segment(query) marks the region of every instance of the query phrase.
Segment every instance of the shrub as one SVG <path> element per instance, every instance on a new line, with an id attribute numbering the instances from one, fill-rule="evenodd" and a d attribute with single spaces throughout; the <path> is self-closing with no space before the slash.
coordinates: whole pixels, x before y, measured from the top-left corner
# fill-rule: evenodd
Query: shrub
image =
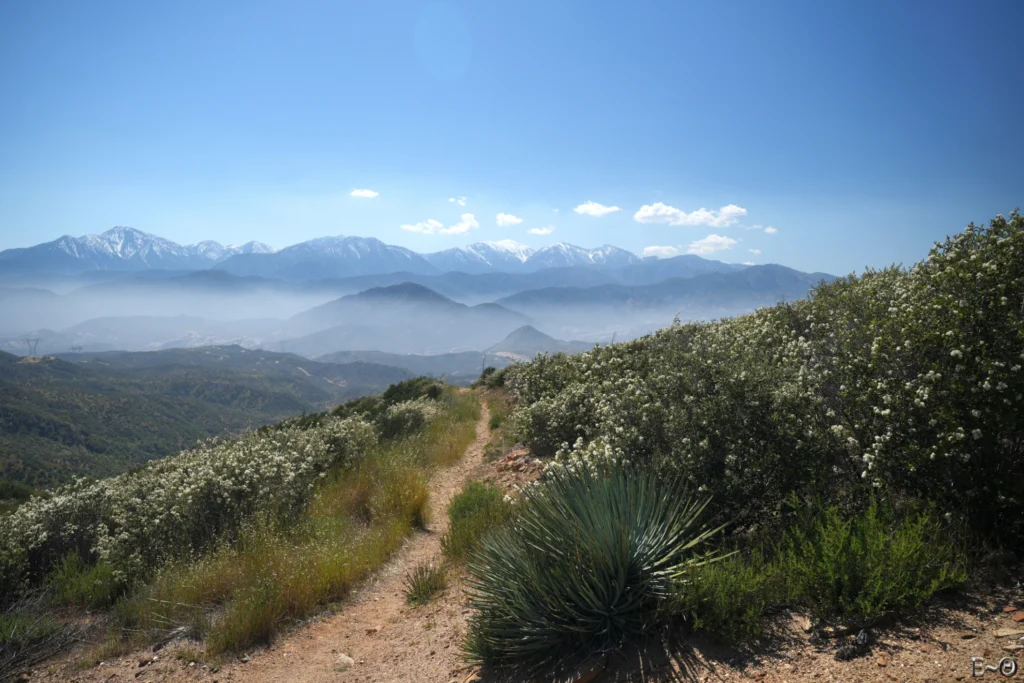
<path id="1" fill-rule="evenodd" d="M 447 574 L 444 568 L 430 564 L 417 566 L 405 579 L 407 603 L 411 605 L 422 605 L 427 603 L 437 594 L 444 590 L 447 586 Z"/>
<path id="2" fill-rule="evenodd" d="M 918 608 L 933 594 L 962 584 L 967 578 L 965 552 L 955 533 L 937 521 L 931 509 L 900 514 L 890 506 L 873 501 L 864 512 L 851 518 L 833 505 L 806 524 L 794 527 L 786 536 L 781 548 L 780 559 L 791 599 L 808 605 L 816 621 L 837 620 L 852 626 L 866 626 L 887 616 Z"/>
<path id="3" fill-rule="evenodd" d="M 928 500 L 969 521 L 974 530 L 996 542 L 1019 547 L 1024 536 L 1024 313 L 1024 217 L 1016 212 L 937 243 L 927 259 L 909 269 L 894 267 L 819 284 L 805 300 L 764 308 L 752 314 L 715 322 L 678 325 L 635 341 L 600 347 L 571 357 L 558 354 L 505 368 L 517 409 L 510 419 L 517 435 L 538 456 L 570 461 L 610 455 L 673 474 L 713 497 L 717 510 L 740 527 L 784 529 L 787 497 L 794 492 L 806 499 L 867 501 L 872 493 Z"/>
<path id="4" fill-rule="evenodd" d="M 670 612 L 680 614 L 689 619 L 693 630 L 708 632 L 728 642 L 735 642 L 762 634 L 765 617 L 769 609 L 786 599 L 785 579 L 778 562 L 770 562 L 759 549 L 722 557 L 721 561 L 709 562 L 694 568 L 680 576 L 675 585 L 675 592 L 667 608 Z"/>
<path id="5" fill-rule="evenodd" d="M 71 553 L 63 558 L 60 564 L 45 580 L 47 591 L 53 601 L 59 604 L 76 605 L 98 608 L 110 606 L 118 596 L 118 583 L 115 579 L 112 567 L 105 563 L 87 565 L 77 553 Z"/>
<path id="6" fill-rule="evenodd" d="M 505 495 L 500 487 L 470 480 L 448 505 L 449 528 L 441 541 L 442 551 L 447 558 L 454 560 L 464 559 L 477 545 L 484 535 L 507 520 L 511 513 L 511 503 L 505 499 Z"/>
<path id="7" fill-rule="evenodd" d="M 554 470 L 542 484 L 525 491 L 514 519 L 484 540 L 468 562 L 470 603 L 475 609 L 465 647 L 470 659 L 500 665 L 549 666 L 566 654 L 580 655 L 642 632 L 656 620 L 656 604 L 670 589 L 672 576 L 695 559 L 694 548 L 713 532 L 697 528 L 697 520 L 705 505 L 692 502 L 655 474 L 613 464 Z"/>

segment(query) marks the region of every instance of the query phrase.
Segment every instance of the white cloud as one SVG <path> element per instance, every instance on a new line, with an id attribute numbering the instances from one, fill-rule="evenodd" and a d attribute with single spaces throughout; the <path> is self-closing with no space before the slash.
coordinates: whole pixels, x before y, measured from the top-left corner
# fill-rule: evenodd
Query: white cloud
<path id="1" fill-rule="evenodd" d="M 726 205 L 715 211 L 702 208 L 689 213 L 660 202 L 649 205 L 643 205 L 634 215 L 634 220 L 640 223 L 661 223 L 676 226 L 695 226 L 704 225 L 712 227 L 727 227 L 734 224 L 743 216 L 747 215 L 747 210 L 734 204 Z"/>
<path id="2" fill-rule="evenodd" d="M 552 226 L 547 226 L 539 228 L 530 228 L 527 232 L 532 235 L 544 236 L 552 234 L 556 229 Z"/>
<path id="3" fill-rule="evenodd" d="M 444 227 L 442 223 L 434 219 L 429 219 L 425 221 L 413 224 L 403 224 L 400 229 L 412 232 L 431 235 L 435 234 Z"/>
<path id="4" fill-rule="evenodd" d="M 750 266 L 754 266 L 755 264 L 754 262 L 750 261 L 746 261 L 741 265 Z"/>
<path id="5" fill-rule="evenodd" d="M 758 255 L 760 255 L 762 253 L 760 249 L 749 249 L 748 251 L 753 254 Z"/>
<path id="6" fill-rule="evenodd" d="M 778 231 L 775 227 L 769 226 L 764 228 L 764 232 L 768 234 L 776 234 Z"/>
<path id="7" fill-rule="evenodd" d="M 447 228 L 445 228 L 443 223 L 434 219 L 429 219 L 425 221 L 413 224 L 405 224 L 400 226 L 402 230 L 428 235 L 444 234 L 446 235 L 467 233 L 471 230 L 479 227 L 479 223 L 473 214 L 469 213 L 461 214 L 461 221 Z"/>
<path id="8" fill-rule="evenodd" d="M 711 234 L 704 238 L 691 242 L 688 248 L 688 253 L 702 255 L 711 254 L 730 249 L 738 242 L 738 240 L 715 234 Z"/>
<path id="9" fill-rule="evenodd" d="M 648 246 L 643 249 L 642 256 L 647 257 L 668 258 L 676 256 L 680 254 L 679 248 L 672 246 Z"/>
<path id="10" fill-rule="evenodd" d="M 554 214 L 555 213 L 559 213 L 559 209 L 558 208 L 554 208 L 556 209 L 553 209 Z"/>
<path id="11" fill-rule="evenodd" d="M 445 229 L 438 231 L 442 234 L 463 234 L 468 232 L 471 230 L 479 227 L 479 223 L 473 214 L 469 213 L 465 213 L 461 215 L 461 220 L 460 222 Z"/>
<path id="12" fill-rule="evenodd" d="M 503 213 L 497 213 L 496 220 L 499 227 L 507 227 L 521 223 L 524 220 L 514 215 Z"/>
<path id="13" fill-rule="evenodd" d="M 373 190 L 369 189 L 353 189 L 349 195 L 353 197 L 364 198 L 374 198 L 379 196 L 379 193 Z"/>
<path id="14" fill-rule="evenodd" d="M 448 198 L 448 202 L 456 204 L 461 207 L 465 207 L 467 203 L 467 199 L 464 195 L 460 197 L 452 197 Z"/>
<path id="15" fill-rule="evenodd" d="M 596 202 L 588 201 L 574 208 L 574 212 L 584 215 L 598 217 L 621 210 L 618 206 L 606 206 Z"/>

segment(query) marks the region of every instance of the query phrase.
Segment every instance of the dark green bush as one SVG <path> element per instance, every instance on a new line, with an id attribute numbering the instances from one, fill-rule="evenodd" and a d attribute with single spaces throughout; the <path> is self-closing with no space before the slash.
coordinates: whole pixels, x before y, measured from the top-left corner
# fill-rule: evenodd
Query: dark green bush
<path id="1" fill-rule="evenodd" d="M 477 546 L 481 538 L 488 532 L 506 521 L 511 513 L 511 503 L 507 501 L 501 488 L 496 486 L 475 481 L 470 481 L 464 487 L 462 491 L 453 498 L 448 507 L 449 528 L 441 541 L 442 550 L 446 557 L 453 560 L 460 560 L 465 558 L 469 552 Z"/>
<path id="2" fill-rule="evenodd" d="M 447 574 L 443 567 L 432 565 L 419 565 L 405 579 L 407 603 L 413 605 L 422 605 L 427 603 L 437 594 L 444 590 L 447 585 Z"/>
<path id="3" fill-rule="evenodd" d="M 762 635 L 766 614 L 770 608 L 786 599 L 786 584 L 781 565 L 776 562 L 770 562 L 760 550 L 737 552 L 718 561 L 698 565 L 678 578 L 668 611 L 682 615 L 689 620 L 693 629 L 710 633 L 726 641 L 733 642 Z"/>
<path id="4" fill-rule="evenodd" d="M 780 571 L 784 574 L 790 599 L 808 605 L 815 620 L 821 622 L 836 621 L 853 626 L 866 626 L 883 618 L 918 608 L 935 593 L 959 586 L 967 579 L 966 553 L 958 533 L 938 521 L 930 509 L 900 513 L 891 506 L 873 501 L 862 514 L 850 516 L 837 507 L 830 507 L 806 524 L 798 525 L 788 532 L 780 548 Z"/>
<path id="5" fill-rule="evenodd" d="M 657 620 L 657 604 L 669 593 L 673 576 L 696 558 L 695 548 L 713 532 L 698 527 L 698 518 L 706 503 L 696 503 L 654 473 L 611 465 L 554 470 L 542 484 L 525 491 L 512 520 L 485 538 L 468 563 L 470 603 L 475 609 L 465 647 L 469 659 L 499 665 L 551 666 L 565 655 L 582 655 L 643 632 Z"/>

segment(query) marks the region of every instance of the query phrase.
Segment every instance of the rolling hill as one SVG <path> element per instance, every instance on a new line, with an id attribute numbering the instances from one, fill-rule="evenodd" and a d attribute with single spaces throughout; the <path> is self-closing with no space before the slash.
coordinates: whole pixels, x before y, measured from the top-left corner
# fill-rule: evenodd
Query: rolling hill
<path id="1" fill-rule="evenodd" d="M 413 376 L 406 370 L 365 362 L 342 364 L 316 362 L 293 355 L 247 350 L 240 347 L 215 347 L 143 353 L 70 354 L 60 358 L 49 356 L 24 358 L 0 352 L 0 478 L 40 487 L 66 481 L 72 476 L 109 476 L 191 446 L 197 440 L 242 430 L 382 391 L 386 386 Z"/>

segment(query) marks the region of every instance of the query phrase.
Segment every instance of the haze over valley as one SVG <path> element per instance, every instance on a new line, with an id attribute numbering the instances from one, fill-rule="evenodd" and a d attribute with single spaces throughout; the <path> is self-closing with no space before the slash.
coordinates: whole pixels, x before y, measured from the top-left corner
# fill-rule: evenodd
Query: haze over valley
<path id="1" fill-rule="evenodd" d="M 676 315 L 683 321 L 719 318 L 802 297 L 828 274 L 799 272 L 782 266 L 732 264 L 691 255 L 645 258 L 612 246 L 588 249 L 560 243 L 536 250 L 508 240 L 421 254 L 371 238 L 337 237 L 315 239 L 276 251 L 256 242 L 229 248 L 210 241 L 187 247 L 131 228 L 113 228 L 107 232 L 0 252 L 0 349 L 15 354 L 59 354 L 118 350 L 145 351 L 225 345 L 319 357 L 345 352 L 377 352 L 397 356 L 484 353 L 526 325 L 555 340 L 587 345 L 634 338 L 670 324 Z M 553 348 L 550 344 L 522 345 L 505 359 L 526 358 Z M 436 374 L 447 367 L 439 357 Z"/>

